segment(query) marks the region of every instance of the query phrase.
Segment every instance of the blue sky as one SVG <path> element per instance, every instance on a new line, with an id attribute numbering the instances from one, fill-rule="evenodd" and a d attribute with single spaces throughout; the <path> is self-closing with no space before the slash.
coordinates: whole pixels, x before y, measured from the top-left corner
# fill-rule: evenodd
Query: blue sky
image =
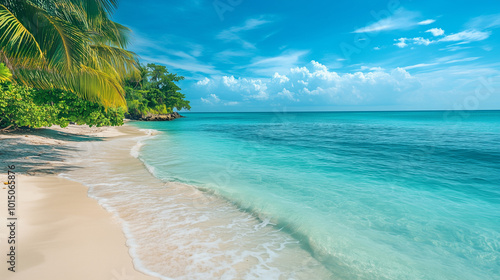
<path id="1" fill-rule="evenodd" d="M 448 1 L 432 0 L 408 1 L 400 0 L 378 1 L 331 1 L 189 0 L 145 0 L 141 1 L 121 0 L 113 19 L 133 29 L 133 38 L 130 49 L 138 54 L 143 64 L 152 62 L 165 65 L 169 70 L 187 77 L 180 85 L 196 112 L 224 111 L 323 110 L 433 110 L 500 109 L 500 1 Z"/>

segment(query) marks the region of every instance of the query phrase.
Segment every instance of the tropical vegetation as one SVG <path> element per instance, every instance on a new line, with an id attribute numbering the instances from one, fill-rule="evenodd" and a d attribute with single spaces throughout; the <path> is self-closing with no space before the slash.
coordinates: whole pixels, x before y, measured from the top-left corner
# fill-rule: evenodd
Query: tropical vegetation
<path id="1" fill-rule="evenodd" d="M 71 122 L 78 124 L 86 124 L 90 126 L 111 126 L 122 125 L 125 111 L 123 107 L 111 108 L 105 108 L 103 105 L 83 99 L 74 94 L 57 89 L 49 90 L 35 90 L 25 86 L 8 83 L 0 84 L 1 97 L 0 100 L 0 127 L 8 128 L 29 127 L 38 127 L 55 125 L 59 125 L 64 128 Z"/>
<path id="2" fill-rule="evenodd" d="M 122 85 L 124 77 L 137 72 L 135 54 L 124 49 L 128 41 L 129 29 L 109 19 L 110 15 L 117 6 L 117 0 L 0 0 L 0 60 L 8 67 L 17 83 L 40 89 L 49 89 L 56 88 L 75 93 L 84 98 L 102 103 L 107 106 L 126 105 L 123 96 L 124 91 Z"/>
<path id="3" fill-rule="evenodd" d="M 175 109 L 189 108 L 189 103 L 179 91 L 174 82 L 180 81 L 182 77 L 169 73 L 164 66 L 141 66 L 136 55 L 132 52 L 125 49 L 128 44 L 130 29 L 111 20 L 110 17 L 117 7 L 118 0 L 0 0 L 0 84 L 0 110 L 1 116 L 0 127 L 11 126 L 19 126 L 38 127 L 42 125 L 61 124 L 71 121 L 92 125 L 121 124 L 112 118 L 125 111 L 128 103 L 131 107 L 132 114 L 155 113 L 167 113 Z"/>
<path id="4" fill-rule="evenodd" d="M 180 87 L 175 83 L 184 79 L 184 77 L 173 73 L 169 73 L 165 66 L 153 64 L 139 66 L 140 72 L 139 79 L 129 78 L 125 83 L 126 99 L 128 108 L 128 112 L 127 116 L 133 119 L 138 119 L 143 118 L 149 114 L 167 114 L 172 113 L 174 109 L 180 110 L 185 109 L 189 110 L 191 108 L 188 101 L 185 100 L 185 95 L 180 92 Z"/>

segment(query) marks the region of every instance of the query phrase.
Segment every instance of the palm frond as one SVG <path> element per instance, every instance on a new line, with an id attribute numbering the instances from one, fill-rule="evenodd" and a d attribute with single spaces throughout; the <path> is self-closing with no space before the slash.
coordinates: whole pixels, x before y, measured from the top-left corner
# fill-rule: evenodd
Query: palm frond
<path id="1" fill-rule="evenodd" d="M 40 58 L 43 57 L 43 50 L 33 35 L 19 19 L 9 10 L 4 5 L 0 5 L 0 47 L 6 56 L 15 58 L 22 57 L 36 57 Z"/>
<path id="2" fill-rule="evenodd" d="M 39 41 L 43 48 L 46 59 L 53 67 L 58 67 L 62 70 L 69 71 L 73 66 L 78 67 L 79 64 L 85 61 L 89 54 L 85 47 L 85 44 L 89 39 L 85 33 L 76 26 L 49 14 L 37 7 L 33 7 L 36 18 L 39 22 L 37 28 L 38 32 L 35 34 L 35 38 Z"/>
<path id="3" fill-rule="evenodd" d="M 81 72 L 74 75 L 73 74 L 70 80 L 74 88 L 78 90 L 81 96 L 90 100 L 98 101 L 106 107 L 126 107 L 126 102 L 124 97 L 125 93 L 120 81 L 116 79 L 112 75 L 89 67 L 83 66 Z"/>
<path id="4" fill-rule="evenodd" d="M 139 77 L 138 63 L 137 62 L 135 53 L 125 50 L 121 48 L 104 45 L 92 45 L 91 48 L 94 54 L 94 59 L 89 62 L 88 65 L 97 69 L 107 72 L 115 72 L 118 78 L 122 79 L 127 76 Z"/>
<path id="5" fill-rule="evenodd" d="M 101 28 L 101 36 L 106 39 L 101 41 L 105 42 L 104 43 L 122 48 L 124 48 L 128 45 L 130 38 L 131 30 L 127 27 L 112 21 L 108 20 Z"/>
<path id="6" fill-rule="evenodd" d="M 82 67 L 82 70 L 78 72 L 67 73 L 64 75 L 56 71 L 41 71 L 40 69 L 24 68 L 20 68 L 16 69 L 16 76 L 22 84 L 40 89 L 50 89 L 57 88 L 65 91 L 74 93 L 85 99 L 100 103 L 107 107 L 115 107 L 126 106 L 124 95 L 124 90 L 119 82 L 111 76 L 106 73 L 87 67 Z"/>
<path id="7" fill-rule="evenodd" d="M 89 21 L 93 21 L 98 19 L 104 16 L 107 17 L 114 12 L 118 5 L 118 0 L 58 0 L 64 2 L 68 2 L 81 7 L 87 12 L 87 17 Z"/>
<path id="8" fill-rule="evenodd" d="M 109 16 L 117 6 L 117 0 L 0 0 L 0 62 L 5 62 L 11 71 L 13 80 L 21 84 L 41 89 L 57 88 L 74 93 L 86 99 L 97 101 L 106 106 L 125 106 L 123 83 L 126 77 L 139 76 L 137 58 L 135 54 L 123 49 L 127 44 L 130 30 L 126 27 L 110 20 Z"/>

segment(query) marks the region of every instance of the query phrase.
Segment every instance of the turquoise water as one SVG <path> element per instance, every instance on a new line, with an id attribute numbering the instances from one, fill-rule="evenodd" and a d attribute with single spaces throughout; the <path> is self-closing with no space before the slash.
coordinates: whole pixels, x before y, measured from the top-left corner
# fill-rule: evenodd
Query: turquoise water
<path id="1" fill-rule="evenodd" d="M 338 279 L 500 279 L 500 111 L 476 112 L 368 112 L 272 113 L 185 113 L 187 117 L 171 122 L 134 122 L 134 126 L 165 132 L 145 142 L 139 156 L 153 171 L 154 175 L 165 181 L 176 181 L 192 185 L 210 194 L 216 195 L 294 238 Z"/>

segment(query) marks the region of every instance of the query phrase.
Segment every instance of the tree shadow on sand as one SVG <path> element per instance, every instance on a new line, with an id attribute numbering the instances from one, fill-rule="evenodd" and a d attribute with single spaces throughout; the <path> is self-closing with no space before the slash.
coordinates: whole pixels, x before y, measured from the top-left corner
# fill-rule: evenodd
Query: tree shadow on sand
<path id="1" fill-rule="evenodd" d="M 14 172 L 29 175 L 57 174 L 66 172 L 77 169 L 78 167 L 65 162 L 69 155 L 78 151 L 78 148 L 71 145 L 71 142 L 96 141 L 103 141 L 105 138 L 99 137 L 72 133 L 43 128 L 41 129 L 23 129 L 5 133 L 0 133 L 0 158 L 2 165 L 0 168 L 6 174 L 9 165 L 15 165 Z"/>

